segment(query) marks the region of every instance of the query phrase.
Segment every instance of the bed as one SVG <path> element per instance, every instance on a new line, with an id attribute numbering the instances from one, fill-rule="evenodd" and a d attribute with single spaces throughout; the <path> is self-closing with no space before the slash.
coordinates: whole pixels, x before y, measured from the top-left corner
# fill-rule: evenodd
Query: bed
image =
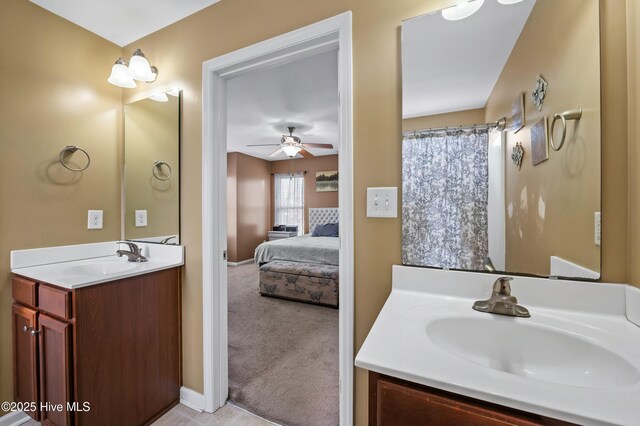
<path id="1" fill-rule="evenodd" d="M 339 237 L 313 237 L 308 234 L 301 236 L 277 240 L 263 243 L 256 248 L 254 260 L 260 265 L 259 291 L 261 295 L 302 302 L 328 306 L 338 308 L 339 280 Z M 338 208 L 311 208 L 309 212 L 309 228 L 312 233 L 317 224 L 338 223 Z"/>
<path id="2" fill-rule="evenodd" d="M 333 265 L 339 265 L 339 238 L 333 237 L 310 237 L 316 225 L 330 223 L 337 223 L 339 217 L 338 212 L 338 208 L 309 208 L 309 226 L 310 234 L 289 238 L 266 242 L 259 245 L 255 251 L 254 260 L 257 264 L 261 265 L 275 260 L 284 261 Z"/>

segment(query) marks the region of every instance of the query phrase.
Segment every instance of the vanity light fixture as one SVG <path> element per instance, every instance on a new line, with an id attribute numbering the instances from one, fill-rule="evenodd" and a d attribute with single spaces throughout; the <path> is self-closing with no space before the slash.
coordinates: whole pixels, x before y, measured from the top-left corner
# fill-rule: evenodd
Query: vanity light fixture
<path id="1" fill-rule="evenodd" d="M 451 21 L 455 21 L 464 19 L 472 15 L 476 12 L 483 6 L 484 0 L 470 0 L 461 3 L 455 6 L 450 7 L 442 10 L 441 12 L 443 17 L 447 20 Z"/>
<path id="2" fill-rule="evenodd" d="M 157 68 L 151 66 L 141 49 L 137 49 L 133 54 L 130 60 L 129 65 L 129 70 L 132 76 L 135 80 L 147 82 L 153 82 L 157 77 Z"/>
<path id="3" fill-rule="evenodd" d="M 112 84 L 120 87 L 127 88 L 134 88 L 138 86 L 136 84 L 129 72 L 128 65 L 127 61 L 120 57 L 115 63 L 112 68 L 111 74 L 107 81 Z"/>
<path id="4" fill-rule="evenodd" d="M 120 57 L 113 66 L 111 74 L 107 81 L 110 83 L 123 88 L 135 88 L 136 84 L 134 80 L 142 81 L 150 83 L 156 80 L 158 75 L 158 70 L 156 66 L 151 66 L 141 50 L 137 49 L 133 54 L 129 62 Z"/>
<path id="5" fill-rule="evenodd" d="M 159 102 L 168 102 L 168 100 L 167 93 L 163 92 L 159 92 L 161 93 L 152 94 L 154 95 L 149 96 L 149 99 Z"/>

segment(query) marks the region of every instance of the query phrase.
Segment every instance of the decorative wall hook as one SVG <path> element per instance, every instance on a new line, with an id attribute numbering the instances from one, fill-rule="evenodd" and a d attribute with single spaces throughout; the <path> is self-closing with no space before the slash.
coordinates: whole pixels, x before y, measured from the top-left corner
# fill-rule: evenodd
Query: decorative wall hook
<path id="1" fill-rule="evenodd" d="M 518 170 L 520 170 L 522 162 L 524 155 L 524 148 L 523 148 L 521 143 L 517 142 L 515 146 L 513 148 L 511 157 L 514 163 L 518 168 Z"/>
<path id="2" fill-rule="evenodd" d="M 540 112 L 542 110 L 543 106 L 544 99 L 546 94 L 548 84 L 546 80 L 539 74 L 534 91 L 532 92 L 532 96 L 534 104 Z"/>

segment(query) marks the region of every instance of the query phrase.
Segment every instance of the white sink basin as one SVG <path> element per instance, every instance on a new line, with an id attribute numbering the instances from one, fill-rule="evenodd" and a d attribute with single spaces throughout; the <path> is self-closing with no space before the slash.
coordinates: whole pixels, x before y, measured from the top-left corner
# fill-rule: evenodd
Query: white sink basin
<path id="1" fill-rule="evenodd" d="M 92 261 L 91 263 L 80 264 L 69 266 L 64 268 L 59 272 L 75 275 L 106 275 L 129 271 L 135 269 L 138 265 L 137 263 L 129 262 L 124 259 L 111 259 L 107 260 Z"/>
<path id="2" fill-rule="evenodd" d="M 537 325 L 530 319 L 517 319 L 509 317 L 487 314 L 486 318 L 470 317 L 446 317 L 433 320 L 426 327 L 426 335 L 436 345 L 442 349 L 465 360 L 480 366 L 536 380 L 558 384 L 588 388 L 618 388 L 632 385 L 640 381 L 640 373 L 637 368 L 620 356 L 601 346 L 595 341 L 591 341 L 568 332 L 544 326 Z"/>

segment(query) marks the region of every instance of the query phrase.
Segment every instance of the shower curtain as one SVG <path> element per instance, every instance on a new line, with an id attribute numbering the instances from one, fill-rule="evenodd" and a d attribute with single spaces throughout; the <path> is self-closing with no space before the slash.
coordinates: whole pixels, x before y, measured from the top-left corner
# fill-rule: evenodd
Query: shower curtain
<path id="1" fill-rule="evenodd" d="M 488 129 L 476 129 L 469 131 L 447 129 L 443 131 L 434 131 L 405 136 L 403 140 L 402 157 L 402 246 L 403 265 L 431 266 L 452 269 L 482 270 L 484 257 L 488 255 L 487 215 L 488 195 Z"/>

